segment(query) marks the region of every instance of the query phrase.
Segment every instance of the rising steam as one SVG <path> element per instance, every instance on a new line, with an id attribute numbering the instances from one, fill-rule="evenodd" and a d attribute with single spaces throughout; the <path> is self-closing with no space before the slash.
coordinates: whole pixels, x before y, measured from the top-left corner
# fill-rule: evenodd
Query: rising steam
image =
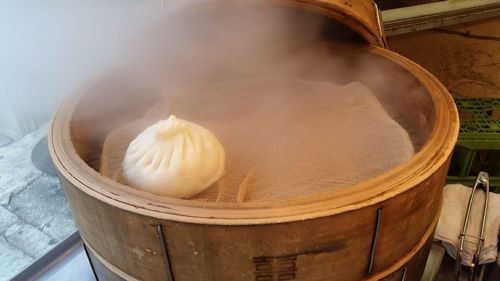
<path id="1" fill-rule="evenodd" d="M 413 144 L 409 151 L 420 150 L 432 128 L 433 117 L 431 99 L 417 80 L 395 64 L 374 54 L 374 49 L 346 26 L 313 11 L 306 11 L 294 6 L 292 1 L 194 1 L 184 7 L 179 7 L 166 14 L 137 37 L 111 72 L 86 90 L 73 119 L 79 124 L 78 135 L 93 144 L 95 153 L 90 156 L 81 155 L 97 169 L 103 142 L 110 132 L 141 119 L 150 108 L 158 108 L 158 100 L 165 101 L 160 114 L 150 114 L 149 125 L 166 115 L 172 114 L 203 125 L 221 136 L 228 130 L 246 126 L 255 133 L 246 136 L 246 142 L 260 143 L 269 150 L 257 152 L 266 157 L 266 165 L 282 168 L 290 163 L 288 157 L 282 157 L 280 161 L 268 156 L 280 150 L 282 156 L 290 154 L 278 144 L 284 141 L 292 147 L 306 146 L 322 137 L 333 140 L 340 135 L 359 132 L 359 125 L 374 130 L 369 118 L 353 127 L 339 122 L 350 115 L 349 107 L 359 109 L 361 105 L 376 106 L 380 103 L 387 113 L 407 132 Z M 381 143 L 379 147 L 366 146 L 367 150 L 384 154 L 391 147 Z M 336 108 L 343 114 L 338 118 L 328 119 L 329 108 Z M 342 129 L 327 136 L 322 132 L 329 129 L 327 123 Z M 260 132 L 276 142 L 266 147 L 266 140 L 257 140 Z M 313 153 L 306 153 L 301 163 L 307 163 L 306 158 L 314 154 L 320 159 L 323 155 L 317 150 Z M 305 143 L 300 144 L 288 142 L 299 134 Z M 360 136 L 356 141 L 373 142 L 373 138 Z M 346 102 L 346 98 L 352 95 L 352 103 Z M 237 138 L 239 134 L 229 133 L 230 137 Z M 309 166 L 310 172 L 304 178 L 316 170 Z M 329 147 L 319 143 L 317 147 Z M 364 177 L 353 177 L 355 181 Z M 237 120 L 247 120 L 238 124 Z M 310 120 L 320 120 L 316 124 Z M 281 164 L 273 166 L 273 161 Z M 310 138 L 314 133 L 319 136 Z"/>

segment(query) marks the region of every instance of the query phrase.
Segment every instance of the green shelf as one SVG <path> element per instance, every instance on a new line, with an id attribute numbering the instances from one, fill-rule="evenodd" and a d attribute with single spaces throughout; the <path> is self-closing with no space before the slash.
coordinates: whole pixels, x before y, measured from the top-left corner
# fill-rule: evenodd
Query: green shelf
<path id="1" fill-rule="evenodd" d="M 467 185 L 472 185 L 479 171 L 487 171 L 490 175 L 490 185 L 493 187 L 500 187 L 500 98 L 486 98 L 482 99 L 474 98 L 457 98 L 455 100 L 460 116 L 460 130 L 459 135 L 450 166 L 447 183 L 461 183 Z M 500 188 L 492 188 L 495 192 L 499 192 Z"/>
<path id="2" fill-rule="evenodd" d="M 481 99 L 467 99 L 461 98 L 455 100 L 460 116 L 460 132 L 458 140 L 458 144 L 469 149 L 500 149 L 500 99 L 495 98 Z"/>

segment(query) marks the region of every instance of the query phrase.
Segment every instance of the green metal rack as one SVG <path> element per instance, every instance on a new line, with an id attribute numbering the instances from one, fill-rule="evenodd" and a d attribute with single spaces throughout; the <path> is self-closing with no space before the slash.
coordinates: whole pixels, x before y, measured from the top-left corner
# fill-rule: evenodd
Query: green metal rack
<path id="1" fill-rule="evenodd" d="M 500 189 L 500 99 L 494 98 L 486 98 L 482 99 L 476 98 L 457 98 L 455 100 L 460 116 L 460 130 L 458 139 L 452 159 L 450 170 L 447 180 L 448 183 L 460 183 L 470 185 L 474 183 L 478 172 L 482 170 L 490 173 L 490 186 L 494 187 L 497 193 Z"/>

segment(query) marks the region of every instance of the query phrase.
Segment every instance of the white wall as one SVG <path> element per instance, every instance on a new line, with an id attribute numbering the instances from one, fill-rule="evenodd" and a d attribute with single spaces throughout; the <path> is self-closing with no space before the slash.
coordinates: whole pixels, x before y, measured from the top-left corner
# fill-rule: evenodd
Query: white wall
<path id="1" fill-rule="evenodd" d="M 49 120 L 50 116 L 64 96 L 73 92 L 87 81 L 102 74 L 113 65 L 137 33 L 163 12 L 162 6 L 169 7 L 172 1 L 150 0 L 0 0 L 0 132 L 14 138 L 18 138 L 28 133 Z"/>

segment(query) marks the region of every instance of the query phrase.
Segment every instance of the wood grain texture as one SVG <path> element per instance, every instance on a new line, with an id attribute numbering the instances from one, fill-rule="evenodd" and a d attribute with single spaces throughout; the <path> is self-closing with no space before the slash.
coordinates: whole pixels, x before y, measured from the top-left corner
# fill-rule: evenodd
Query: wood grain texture
<path id="1" fill-rule="evenodd" d="M 292 2 L 304 9 L 323 14 L 335 19 L 340 22 L 348 26 L 363 38 L 371 45 L 383 47 L 386 45 L 385 37 L 382 29 L 379 25 L 379 16 L 374 1 L 368 0 L 287 0 L 289 1 L 280 0 L 277 2 L 282 2 L 288 4 Z"/>
<path id="2" fill-rule="evenodd" d="M 444 176 L 440 172 L 424 183 L 405 193 L 386 202 L 356 211 L 318 219 L 278 224 L 246 226 L 228 226 L 193 224 L 151 219 L 112 207 L 85 194 L 62 179 L 64 188 L 83 238 L 102 258 L 128 274 L 142 280 L 166 280 L 159 239 L 156 234 L 155 223 L 163 224 L 175 280 L 255 280 L 260 275 L 278 276 L 280 272 L 293 275 L 296 280 L 358 280 L 369 277 L 366 273 L 377 208 L 383 206 L 383 211 L 375 260 L 374 275 L 379 275 L 409 253 L 423 237 L 428 238 L 439 214 L 441 188 Z M 288 271 L 279 271 L 279 264 L 293 260 Z"/>
<path id="3" fill-rule="evenodd" d="M 432 240 L 432 234 L 412 251 L 409 253 L 403 263 L 397 263 L 392 267 L 380 273 L 376 276 L 370 277 L 364 280 L 369 280 L 398 281 L 403 280 L 420 280 L 424 269 Z M 296 271 L 296 267 L 294 263 L 298 259 L 295 257 L 283 257 L 279 260 L 271 263 L 269 258 L 264 258 L 254 259 L 254 261 L 258 261 L 260 265 L 256 271 L 261 273 L 260 278 L 256 276 L 255 280 L 280 280 L 278 276 L 270 277 L 264 273 L 273 267 L 278 268 L 281 266 L 281 280 L 295 280 L 296 275 L 288 273 Z M 123 278 L 125 273 L 112 266 L 107 267 L 100 261 L 104 258 L 95 256 L 95 251 L 90 251 L 89 255 L 95 267 L 99 279 L 109 281 L 138 280 L 134 278 Z M 326 278 L 318 280 L 332 280 Z"/>
<path id="4" fill-rule="evenodd" d="M 417 281 L 421 280 L 425 267 L 432 243 L 432 235 L 419 250 L 412 257 L 409 261 L 395 271 L 380 280 L 385 281 Z"/>
<path id="5" fill-rule="evenodd" d="M 389 37 L 390 48 L 420 64 L 439 79 L 447 88 L 451 94 L 457 97 L 484 98 L 500 98 L 500 52 L 498 52 L 500 41 L 500 17 L 488 20 L 481 21 L 445 28 L 418 32 L 406 35 Z"/>
<path id="6" fill-rule="evenodd" d="M 441 191 L 447 170 L 452 145 L 456 137 L 456 116 L 452 107 L 441 106 L 437 113 L 437 122 L 433 137 L 427 142 L 440 145 L 428 145 L 414 157 L 424 158 L 408 167 L 402 166 L 395 175 L 385 175 L 370 182 L 370 191 L 375 193 L 368 200 L 363 199 L 366 190 L 362 186 L 349 189 L 349 194 L 328 197 L 323 195 L 323 200 L 313 200 L 306 198 L 301 202 L 293 201 L 295 206 L 282 203 L 272 206 L 245 204 L 234 207 L 222 206 L 218 208 L 184 200 L 180 200 L 181 205 L 163 203 L 159 205 L 121 189 L 114 183 L 102 178 L 83 163 L 72 148 L 69 132 L 58 131 L 55 126 L 64 124 L 69 125 L 68 119 L 55 118 L 50 138 L 52 155 L 61 174 L 61 180 L 75 217 L 76 223 L 88 245 L 113 266 L 135 278 L 143 280 L 165 280 L 166 275 L 155 225 L 159 223 L 163 225 L 175 280 L 263 280 L 287 275 L 294 280 L 356 280 L 371 278 L 366 275 L 377 209 L 383 209 L 372 277 L 381 279 L 386 271 L 406 257 L 434 226 L 433 222 L 438 214 L 441 198 Z M 424 73 L 421 77 L 430 85 L 436 85 L 433 94 L 438 106 L 446 94 L 445 89 Z M 264 211 L 268 217 L 263 221 L 257 214 Z M 377 51 L 390 59 L 392 55 L 384 51 Z M 294 212 L 285 220 L 281 220 L 287 212 Z M 231 218 L 239 222 L 231 225 Z M 403 64 L 412 64 L 402 59 Z M 391 184 L 395 177 L 397 181 Z"/>
<path id="7" fill-rule="evenodd" d="M 380 176 L 361 183 L 348 189 L 298 199 L 255 203 L 249 202 L 242 205 L 213 203 L 156 196 L 115 182 L 101 176 L 84 161 L 85 156 L 78 153 L 89 149 L 80 149 L 80 145 L 92 145 L 88 142 L 72 142 L 75 134 L 83 134 L 87 132 L 71 130 L 76 121 L 71 121 L 75 107 L 79 102 L 80 96 L 70 98 L 54 117 L 50 134 L 51 139 L 50 147 L 54 161 L 65 178 L 86 193 L 113 206 L 151 217 L 196 223 L 238 225 L 274 223 L 307 219 L 355 210 L 384 201 L 415 186 L 425 180 L 447 162 L 458 133 L 458 118 L 454 102 L 440 83 L 417 65 L 387 50 L 375 48 L 370 52 L 399 64 L 415 75 L 429 92 L 435 107 L 433 118 L 435 119 L 431 137 L 427 141 L 424 147 L 408 162 Z"/>
<path id="8" fill-rule="evenodd" d="M 428 249 L 427 245 L 438 219 L 441 203 L 441 194 L 451 155 L 458 133 L 458 116 L 453 100 L 439 81 L 418 65 L 390 51 L 377 47 L 371 47 L 369 53 L 399 67 L 414 78 L 427 92 L 431 109 L 424 112 L 425 119 L 433 125 L 427 141 L 411 160 L 396 168 L 352 187 L 295 199 L 264 202 L 205 202 L 156 196 L 115 182 L 102 176 L 87 164 L 94 160 L 87 158 L 100 146 L 98 136 L 104 133 L 92 128 L 109 112 L 117 112 L 116 119 L 109 122 L 114 126 L 120 122 L 120 108 L 110 110 L 101 104 L 100 111 L 90 118 L 78 119 L 79 114 L 91 105 L 85 103 L 85 91 L 68 99 L 54 116 L 49 133 L 49 148 L 81 235 L 90 249 L 104 280 L 118 280 L 126 275 L 139 280 L 167 280 L 160 240 L 156 228 L 158 224 L 162 225 L 173 275 L 176 281 L 220 280 L 224 281 L 243 280 L 400 280 L 405 267 L 409 281 L 421 274 Z M 366 36 L 373 45 L 380 45 L 380 36 L 374 35 L 373 17 L 368 16 L 374 11 L 371 1 L 325 1 L 294 1 L 305 8 L 330 13 L 356 30 L 356 24 L 369 32 Z M 374 236 L 377 209 L 382 210 L 371 275 L 367 273 Z M 408 105 L 422 106 L 421 102 L 401 93 Z M 409 107 L 406 111 L 410 120 L 419 111 Z M 343 7 L 351 3 L 352 9 Z"/>
<path id="9" fill-rule="evenodd" d="M 438 2 L 441 0 L 375 0 L 381 10 L 393 9 L 411 6 L 418 5 L 426 4 L 429 3 Z"/>

